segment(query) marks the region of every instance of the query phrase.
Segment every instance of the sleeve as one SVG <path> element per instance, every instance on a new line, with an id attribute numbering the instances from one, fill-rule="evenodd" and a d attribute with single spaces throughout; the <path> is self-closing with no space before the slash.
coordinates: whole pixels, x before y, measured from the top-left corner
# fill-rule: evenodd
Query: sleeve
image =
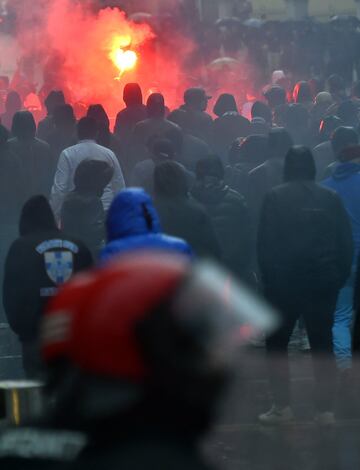
<path id="1" fill-rule="evenodd" d="M 68 159 L 65 152 L 62 152 L 60 156 L 54 179 L 54 183 L 52 188 L 51 193 L 50 203 L 57 221 L 59 221 L 61 213 L 62 204 L 66 195 L 69 191 L 71 186 L 71 171 Z"/>
<path id="2" fill-rule="evenodd" d="M 337 252 L 338 266 L 339 280 L 342 286 L 344 284 L 350 275 L 353 262 L 354 249 L 353 242 L 352 229 L 349 217 L 340 198 L 334 193 L 335 202 L 336 200 L 337 219 L 336 223 L 337 231 Z"/>
<path id="3" fill-rule="evenodd" d="M 20 336 L 26 336 L 30 334 L 37 322 L 36 316 L 39 309 L 39 298 L 30 284 L 29 279 L 29 274 L 27 268 L 29 264 L 27 254 L 22 248 L 21 244 L 15 241 L 11 247 L 6 258 L 3 287 L 3 303 L 6 316 L 10 326 L 13 331 Z"/>
<path id="4" fill-rule="evenodd" d="M 112 153 L 112 157 L 114 170 L 114 174 L 110 184 L 111 184 L 111 187 L 113 195 L 114 196 L 123 189 L 125 188 L 125 183 L 122 171 L 119 162 L 114 153 Z"/>

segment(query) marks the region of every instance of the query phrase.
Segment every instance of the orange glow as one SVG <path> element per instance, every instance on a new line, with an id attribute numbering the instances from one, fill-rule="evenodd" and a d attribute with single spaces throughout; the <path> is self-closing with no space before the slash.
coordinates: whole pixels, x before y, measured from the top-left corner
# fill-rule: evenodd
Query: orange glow
<path id="1" fill-rule="evenodd" d="M 124 36 L 117 36 L 113 41 L 112 45 L 112 49 L 109 55 L 110 58 L 119 71 L 119 75 L 117 79 L 121 78 L 125 72 L 134 69 L 136 66 L 138 61 L 138 57 L 135 51 L 129 49 L 123 50 L 126 48 L 130 48 L 132 41 L 130 35 Z"/>

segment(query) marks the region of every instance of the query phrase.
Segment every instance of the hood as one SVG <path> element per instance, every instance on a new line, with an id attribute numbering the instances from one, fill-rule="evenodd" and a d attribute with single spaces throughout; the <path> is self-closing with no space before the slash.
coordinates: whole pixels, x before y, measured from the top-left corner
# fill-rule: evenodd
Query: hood
<path id="1" fill-rule="evenodd" d="M 351 162 L 347 162 L 345 163 L 340 163 L 335 167 L 332 177 L 336 180 L 342 180 L 360 172 L 360 164 Z"/>
<path id="2" fill-rule="evenodd" d="M 20 236 L 26 236 L 36 232 L 57 230 L 55 219 L 49 203 L 45 197 L 41 195 L 37 196 L 34 196 L 25 203 L 22 209 L 19 225 L 19 230 Z"/>
<path id="3" fill-rule="evenodd" d="M 159 218 L 156 212 L 151 198 L 143 189 L 135 188 L 130 188 L 122 191 L 116 196 L 112 203 L 108 213 L 106 225 L 108 241 L 112 241 L 117 239 L 131 236 L 142 235 L 149 233 L 158 233 L 161 231 Z"/>

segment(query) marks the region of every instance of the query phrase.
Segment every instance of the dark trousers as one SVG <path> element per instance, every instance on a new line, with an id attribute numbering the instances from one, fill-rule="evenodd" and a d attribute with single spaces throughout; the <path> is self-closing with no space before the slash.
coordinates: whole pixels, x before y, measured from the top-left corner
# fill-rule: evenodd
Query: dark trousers
<path id="1" fill-rule="evenodd" d="M 287 353 L 288 344 L 296 322 L 302 316 L 308 334 L 312 354 L 314 374 L 316 382 L 315 393 L 314 397 L 316 406 L 319 411 L 332 411 L 336 385 L 336 366 L 333 351 L 332 330 L 338 293 L 333 291 L 323 292 L 290 292 L 286 288 L 280 291 L 268 289 L 265 296 L 279 312 L 281 317 L 281 324 L 277 331 L 267 338 L 266 342 L 269 376 L 275 404 L 279 406 L 288 406 L 290 402 L 290 380 L 289 363 Z"/>

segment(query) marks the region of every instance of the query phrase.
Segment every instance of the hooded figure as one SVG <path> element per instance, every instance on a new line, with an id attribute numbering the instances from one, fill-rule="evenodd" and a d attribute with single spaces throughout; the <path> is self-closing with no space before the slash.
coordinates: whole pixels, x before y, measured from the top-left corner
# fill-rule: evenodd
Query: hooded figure
<path id="1" fill-rule="evenodd" d="M 36 124 L 33 115 L 27 111 L 22 111 L 15 114 L 13 121 L 12 130 L 13 138 L 8 141 L 9 151 L 19 158 L 25 178 L 24 191 L 24 198 L 25 200 L 34 195 L 38 194 L 49 195 L 54 175 L 55 167 L 55 163 L 51 153 L 49 145 L 35 137 L 36 133 Z"/>
<path id="2" fill-rule="evenodd" d="M 168 161 L 157 164 L 154 173 L 154 203 L 159 216 L 162 227 L 167 234 L 178 237 L 185 240 L 192 248 L 197 256 L 209 257 L 217 259 L 221 258 L 221 250 L 213 228 L 211 220 L 204 207 L 195 201 L 189 194 L 189 188 L 187 176 L 183 167 L 176 162 Z"/>
<path id="3" fill-rule="evenodd" d="M 54 129 L 49 134 L 46 139 L 46 141 L 50 146 L 51 152 L 55 163 L 57 163 L 61 153 L 65 149 L 76 144 L 77 143 L 76 124 L 76 120 L 73 107 L 68 104 L 64 104 L 55 108 L 53 115 L 53 119 Z"/>
<path id="4" fill-rule="evenodd" d="M 287 153 L 293 143 L 291 136 L 284 128 L 275 128 L 270 131 L 268 141 L 268 147 L 267 160 L 262 164 L 250 171 L 248 181 L 248 202 L 253 218 L 256 224 L 265 195 L 268 191 L 282 182 L 284 161 Z"/>
<path id="5" fill-rule="evenodd" d="M 75 272 L 89 268 L 92 264 L 92 258 L 88 249 L 79 241 L 62 233 L 57 229 L 54 216 L 48 203 L 44 196 L 35 196 L 26 203 L 22 210 L 19 227 L 20 237 L 12 245 L 7 256 L 5 267 L 3 295 L 5 311 L 10 327 L 18 336 L 23 348 L 23 363 L 27 377 L 37 377 L 41 371 L 38 347 L 39 335 L 39 322 L 41 314 L 49 298 L 56 294 L 58 287 L 68 280 Z"/>
<path id="6" fill-rule="evenodd" d="M 118 113 L 114 131 L 117 136 L 121 139 L 128 137 L 131 133 L 137 123 L 146 119 L 147 117 L 147 112 L 146 107 L 143 103 L 143 98 L 140 86 L 136 83 L 129 83 L 125 85 L 123 93 L 123 99 L 126 105 L 126 108 Z"/>
<path id="7" fill-rule="evenodd" d="M 66 198 L 62 207 L 61 218 L 61 224 L 64 231 L 85 243 L 92 253 L 94 259 L 97 259 L 99 253 L 105 242 L 105 214 L 101 200 L 105 188 L 110 181 L 113 175 L 113 169 L 105 161 L 85 160 L 78 167 L 75 172 L 74 181 L 75 189 Z"/>
<path id="8" fill-rule="evenodd" d="M 222 253 L 222 258 L 224 265 L 243 280 L 249 280 L 251 276 L 250 274 L 251 256 L 251 226 L 248 208 L 244 197 L 226 185 L 224 180 L 225 176 L 224 168 L 219 157 L 214 156 L 210 156 L 198 162 L 196 170 L 196 182 L 191 192 L 192 196 L 200 203 L 204 205 L 212 221 L 216 235 L 219 241 Z"/>
<path id="9" fill-rule="evenodd" d="M 47 141 L 50 134 L 54 131 L 55 127 L 54 118 L 55 109 L 66 104 L 64 94 L 61 90 L 53 90 L 48 95 L 45 100 L 45 106 L 47 110 L 47 115 L 44 119 L 40 121 L 38 127 L 37 135 L 41 140 Z"/>
<path id="10" fill-rule="evenodd" d="M 107 244 L 102 251 L 101 256 L 101 261 L 107 261 L 119 255 L 125 254 L 129 252 L 150 249 L 182 253 L 192 257 L 192 251 L 189 245 L 181 239 L 165 235 L 161 230 L 159 217 L 155 209 L 151 198 L 143 189 L 131 188 L 122 191 L 116 196 L 112 204 L 108 213 L 106 222 L 107 238 Z"/>
<path id="11" fill-rule="evenodd" d="M 271 359 L 269 363 L 270 377 L 274 399 L 274 406 L 266 413 L 260 415 L 260 421 L 269 424 L 275 424 L 292 420 L 293 414 L 290 405 L 290 389 L 289 370 L 287 360 L 287 346 L 297 320 L 302 316 L 308 333 L 314 362 L 314 372 L 317 383 L 316 394 L 317 422 L 324 425 L 334 424 L 333 402 L 336 386 L 336 372 L 332 341 L 333 315 L 339 291 L 346 281 L 351 269 L 352 255 L 352 242 L 350 221 L 341 200 L 333 191 L 323 188 L 315 183 L 315 164 L 310 150 L 304 147 L 293 147 L 287 154 L 284 167 L 284 184 L 276 187 L 267 194 L 262 208 L 258 233 L 258 260 L 266 297 L 280 312 L 282 319 L 279 329 L 266 340 L 267 352 Z"/>
<path id="12" fill-rule="evenodd" d="M 216 152 L 221 158 L 225 165 L 227 163 L 227 157 L 230 146 L 235 139 L 241 137 L 246 137 L 250 131 L 250 121 L 238 113 L 236 102 L 234 96 L 229 94 L 221 94 L 217 101 L 214 108 L 214 113 L 219 117 L 214 121 L 213 136 L 213 147 Z"/>

